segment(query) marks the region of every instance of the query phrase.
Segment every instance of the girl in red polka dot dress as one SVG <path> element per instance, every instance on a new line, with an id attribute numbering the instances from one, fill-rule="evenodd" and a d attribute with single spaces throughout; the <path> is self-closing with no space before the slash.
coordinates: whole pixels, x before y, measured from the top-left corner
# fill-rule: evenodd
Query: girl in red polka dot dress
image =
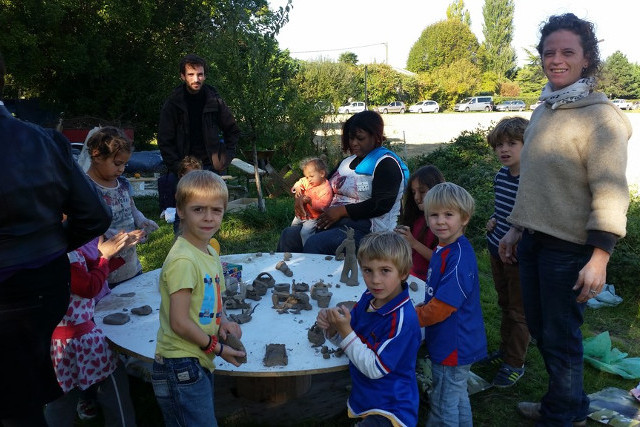
<path id="1" fill-rule="evenodd" d="M 81 397 L 87 390 L 96 396 L 97 402 L 101 406 L 106 425 L 135 426 L 135 416 L 129 393 L 128 379 L 123 365 L 118 362 L 117 354 L 111 350 L 103 333 L 93 322 L 95 304 L 94 299 L 107 285 L 106 279 L 110 272 L 125 264 L 123 259 L 117 256 L 120 251 L 135 244 L 125 232 L 120 232 L 106 241 L 102 236 L 67 254 L 71 267 L 71 295 L 68 310 L 52 335 L 51 348 L 51 356 L 59 385 L 65 394 L 47 405 L 45 415 L 48 424 L 58 426 L 72 426 L 75 420 L 76 406 Z"/>

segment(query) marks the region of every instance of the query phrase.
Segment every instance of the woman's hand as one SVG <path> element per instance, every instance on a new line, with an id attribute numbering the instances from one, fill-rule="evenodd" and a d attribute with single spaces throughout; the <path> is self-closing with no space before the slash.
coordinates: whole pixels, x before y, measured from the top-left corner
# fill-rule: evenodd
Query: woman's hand
<path id="1" fill-rule="evenodd" d="M 496 218 L 490 218 L 487 222 L 486 226 L 486 230 L 489 232 L 493 231 L 495 227 L 497 222 Z"/>
<path id="2" fill-rule="evenodd" d="M 316 222 L 316 228 L 321 229 L 327 229 L 331 227 L 343 217 L 349 217 L 345 206 L 334 206 L 326 209 L 318 218 Z"/>
<path id="3" fill-rule="evenodd" d="M 304 208 L 304 199 L 302 194 L 296 193 L 295 197 L 294 198 L 294 208 L 295 216 L 299 218 L 306 218 L 307 214 Z"/>
<path id="4" fill-rule="evenodd" d="M 588 262 L 580 271 L 575 285 L 572 290 L 577 290 L 581 288 L 581 291 L 577 298 L 577 302 L 583 303 L 596 296 L 601 292 L 606 280 L 606 268 L 610 257 L 609 253 L 599 248 L 594 248 L 593 254 Z"/>
<path id="5" fill-rule="evenodd" d="M 499 243 L 499 254 L 502 261 L 507 264 L 513 264 L 517 262 L 517 245 L 520 240 L 522 235 L 522 231 L 519 231 L 512 226 L 507 233 L 503 237 Z"/>

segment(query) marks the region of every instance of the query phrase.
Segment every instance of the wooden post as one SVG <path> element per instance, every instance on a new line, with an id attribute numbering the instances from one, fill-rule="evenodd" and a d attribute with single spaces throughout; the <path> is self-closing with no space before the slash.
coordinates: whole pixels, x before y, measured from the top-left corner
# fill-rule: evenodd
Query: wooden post
<path id="1" fill-rule="evenodd" d="M 258 209 L 262 212 L 266 212 L 266 208 L 262 193 L 261 182 L 258 164 L 256 142 L 255 137 L 253 140 L 253 155 L 254 173 L 256 184 L 258 199 Z"/>

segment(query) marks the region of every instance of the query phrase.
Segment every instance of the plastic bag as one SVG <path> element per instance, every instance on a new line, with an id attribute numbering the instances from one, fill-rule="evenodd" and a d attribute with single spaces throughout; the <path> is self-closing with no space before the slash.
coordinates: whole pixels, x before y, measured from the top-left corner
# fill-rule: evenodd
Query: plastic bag
<path id="1" fill-rule="evenodd" d="M 626 379 L 640 379 L 640 358 L 627 358 L 628 354 L 622 352 L 616 348 L 611 349 L 611 340 L 608 330 L 596 336 L 583 340 L 583 345 L 584 351 L 583 355 L 584 359 L 597 369 L 614 374 L 619 375 Z"/>

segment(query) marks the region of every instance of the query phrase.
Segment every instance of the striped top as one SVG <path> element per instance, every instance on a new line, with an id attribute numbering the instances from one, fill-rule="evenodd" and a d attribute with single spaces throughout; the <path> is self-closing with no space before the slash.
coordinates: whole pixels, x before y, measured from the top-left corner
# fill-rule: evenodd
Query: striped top
<path id="1" fill-rule="evenodd" d="M 489 250 L 492 255 L 498 257 L 498 247 L 500 239 L 507 233 L 511 225 L 506 219 L 510 214 L 513 208 L 519 184 L 519 176 L 512 176 L 507 167 L 502 167 L 495 176 L 494 181 L 494 191 L 495 197 L 493 218 L 497 221 L 495 227 L 492 231 L 487 233 L 488 245 Z"/>

